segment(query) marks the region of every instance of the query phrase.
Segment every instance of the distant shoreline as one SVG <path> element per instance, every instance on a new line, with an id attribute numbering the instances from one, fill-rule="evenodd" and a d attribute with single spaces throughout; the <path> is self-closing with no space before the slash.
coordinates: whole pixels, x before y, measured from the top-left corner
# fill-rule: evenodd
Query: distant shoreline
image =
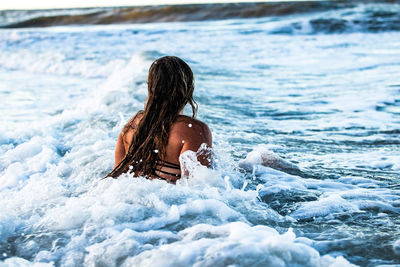
<path id="1" fill-rule="evenodd" d="M 244 0 L 239 1 L 225 0 L 216 1 L 198 0 L 189 0 L 185 3 L 177 3 L 172 0 L 168 3 L 159 3 L 153 0 L 153 1 L 135 1 L 139 4 L 125 4 L 121 5 L 117 4 L 109 5 L 100 5 L 96 6 L 92 5 L 84 6 L 71 6 L 49 7 L 27 8 L 0 8 L 0 12 L 5 11 L 38 11 L 61 10 L 82 9 L 105 8 L 126 8 L 160 6 L 175 6 L 190 5 L 227 4 L 257 3 L 269 3 L 292 2 L 303 2 L 320 1 L 318 0 L 269 0 L 252 0 L 248 1 Z"/>
<path id="2" fill-rule="evenodd" d="M 41 10 L 22 10 L 0 11 L 0 28 L 20 28 L 43 27 L 59 26 L 82 25 L 98 25 L 121 24 L 162 22 L 175 22 L 198 21 L 217 20 L 247 18 L 255 18 L 277 16 L 285 16 L 297 14 L 320 12 L 337 9 L 352 8 L 359 3 L 378 2 L 365 0 L 343 1 L 290 1 L 231 3 L 191 4 L 124 7 L 79 8 L 67 9 Z M 390 3 L 394 1 L 386 0 L 378 3 Z"/>
<path id="3" fill-rule="evenodd" d="M 97 25 L 158 22 L 193 21 L 216 20 L 238 18 L 252 18 L 270 16 L 278 16 L 327 10 L 334 8 L 338 5 L 349 5 L 349 3 L 342 1 L 287 1 L 285 2 L 241 3 L 209 4 L 162 5 L 154 6 L 116 7 L 90 8 L 84 8 L 45 10 L 26 10 L 0 11 L 0 15 L 4 16 L 11 13 L 13 19 L 0 23 L 0 28 L 18 28 L 59 26 L 72 25 Z"/>

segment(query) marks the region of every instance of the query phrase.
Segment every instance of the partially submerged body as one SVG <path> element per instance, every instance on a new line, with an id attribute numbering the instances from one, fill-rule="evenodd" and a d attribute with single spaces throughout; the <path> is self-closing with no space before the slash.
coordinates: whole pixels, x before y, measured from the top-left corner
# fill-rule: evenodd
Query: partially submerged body
<path id="1" fill-rule="evenodd" d="M 171 126 L 169 133 L 168 142 L 165 149 L 165 156 L 161 158 L 158 158 L 157 162 L 152 178 L 159 178 L 174 182 L 181 177 L 181 169 L 179 159 L 180 155 L 188 150 L 197 152 L 202 144 L 206 144 L 207 147 L 211 148 L 212 144 L 212 135 L 207 125 L 196 119 L 183 115 L 179 115 L 176 120 Z M 115 163 L 114 168 L 122 161 L 128 151 L 136 131 L 138 125 L 143 116 L 140 112 L 125 125 L 118 138 L 115 151 Z M 200 153 L 197 160 L 203 165 L 209 167 L 211 164 L 211 153 Z M 158 151 L 153 152 L 158 153 Z"/>
<path id="2" fill-rule="evenodd" d="M 130 173 L 136 176 L 144 176 L 150 178 L 160 178 L 174 183 L 183 174 L 188 175 L 188 171 L 182 168 L 179 159 L 182 154 L 187 151 L 197 152 L 204 145 L 211 147 L 212 140 L 211 133 L 206 124 L 195 119 L 198 107 L 193 97 L 194 85 L 194 78 L 192 70 L 182 59 L 174 56 L 165 56 L 154 61 L 150 67 L 147 81 L 148 93 L 143 112 L 139 111 L 125 126 L 118 138 L 115 153 L 115 167 L 106 177 L 118 178 L 122 173 Z M 211 153 L 198 153 L 197 157 L 201 165 L 211 166 Z M 192 117 L 182 115 L 185 106 L 190 106 L 192 110 Z"/>

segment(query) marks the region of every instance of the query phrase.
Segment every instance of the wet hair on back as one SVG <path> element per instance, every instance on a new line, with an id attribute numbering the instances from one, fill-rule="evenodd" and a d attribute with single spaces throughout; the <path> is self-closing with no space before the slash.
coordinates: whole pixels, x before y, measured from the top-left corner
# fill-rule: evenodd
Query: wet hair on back
<path id="1" fill-rule="evenodd" d="M 145 105 L 145 109 L 138 112 L 128 123 L 124 128 L 123 132 L 132 127 L 135 131 L 130 144 L 129 148 L 123 160 L 106 176 L 116 178 L 120 175 L 129 171 L 134 173 L 135 176 L 152 176 L 154 172 L 156 161 L 165 157 L 165 152 L 168 141 L 170 128 L 177 118 L 181 110 L 188 104 L 192 107 L 192 116 L 195 117 L 197 112 L 197 105 L 193 97 L 194 85 L 194 79 L 192 69 L 181 59 L 174 56 L 165 56 L 154 61 L 150 67 L 147 81 L 148 85 L 148 97 Z M 136 118 L 140 115 L 142 116 L 138 124 L 134 125 Z"/>

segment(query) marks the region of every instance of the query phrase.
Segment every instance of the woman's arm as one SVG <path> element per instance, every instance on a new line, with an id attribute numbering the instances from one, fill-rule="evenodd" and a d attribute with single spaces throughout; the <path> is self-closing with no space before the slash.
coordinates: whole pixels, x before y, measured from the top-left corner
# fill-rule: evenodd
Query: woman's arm
<path id="1" fill-rule="evenodd" d="M 115 150 L 115 161 L 114 168 L 122 161 L 126 154 L 123 140 L 123 136 L 122 132 L 121 132 L 118 137 Z"/>
<path id="2" fill-rule="evenodd" d="M 126 123 L 118 137 L 115 150 L 115 161 L 114 168 L 123 160 L 125 156 L 129 149 L 130 143 L 132 139 L 135 132 L 135 130 L 140 120 L 143 116 L 143 113 L 144 112 L 140 111 L 134 116 Z"/>

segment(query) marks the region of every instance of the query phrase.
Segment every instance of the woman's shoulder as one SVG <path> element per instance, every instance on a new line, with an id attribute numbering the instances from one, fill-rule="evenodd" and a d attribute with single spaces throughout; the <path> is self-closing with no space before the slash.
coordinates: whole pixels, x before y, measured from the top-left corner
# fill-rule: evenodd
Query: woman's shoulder
<path id="1" fill-rule="evenodd" d="M 179 115 L 179 116 L 174 124 L 174 126 L 179 127 L 177 128 L 182 128 L 195 130 L 199 130 L 199 128 L 203 130 L 209 130 L 208 125 L 203 122 L 195 118 L 184 115 Z"/>
<path id="2" fill-rule="evenodd" d="M 203 122 L 194 118 L 182 115 L 180 115 L 174 124 L 171 129 L 171 134 L 183 140 L 196 141 L 195 143 L 200 142 L 200 143 L 205 143 L 211 147 L 212 137 L 211 132 L 208 126 Z"/>

